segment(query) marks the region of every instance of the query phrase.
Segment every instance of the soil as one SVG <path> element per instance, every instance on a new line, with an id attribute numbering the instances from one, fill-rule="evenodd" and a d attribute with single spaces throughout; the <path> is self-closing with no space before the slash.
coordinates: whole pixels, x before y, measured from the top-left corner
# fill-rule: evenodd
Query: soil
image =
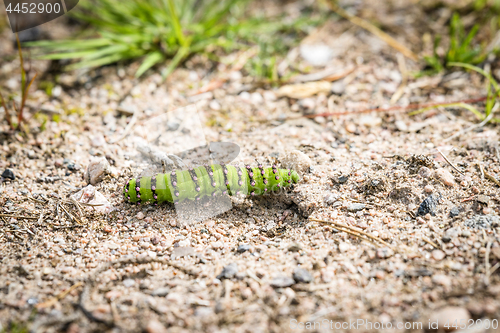
<path id="1" fill-rule="evenodd" d="M 0 127 L 0 172 L 7 170 L 0 187 L 0 331 L 26 324 L 34 332 L 144 331 L 149 332 L 273 332 L 304 331 L 416 332 L 429 331 L 429 320 L 442 326 L 448 321 L 500 320 L 500 188 L 499 126 L 492 124 L 461 132 L 478 122 L 468 110 L 444 106 L 411 117 L 404 110 L 355 112 L 376 107 L 464 100 L 486 96 L 484 77 L 472 72 L 452 72 L 414 78 L 407 73 L 419 70 L 422 65 L 402 57 L 377 38 L 343 20 L 335 20 L 313 34 L 309 40 L 324 40 L 339 51 L 328 64 L 340 74 L 331 90 L 299 98 L 281 96 L 282 90 L 264 84 L 242 72 L 222 67 L 214 72 L 204 57 L 194 57 L 164 81 L 153 70 L 142 80 L 132 78 L 138 64 L 112 66 L 90 71 L 61 73 L 50 97 L 39 83 L 50 78 L 50 62 L 32 60 L 32 70 L 44 74 L 30 94 L 27 133 L 11 132 L 4 121 Z M 147 120 L 187 105 L 196 105 L 206 142 L 231 141 L 241 146 L 238 161 L 254 165 L 293 162 L 301 168 L 301 182 L 275 196 L 233 198 L 233 209 L 201 222 L 187 224 L 179 221 L 174 204 L 134 205 L 124 202 L 122 192 L 126 181 L 140 172 L 129 157 L 133 152 L 130 138 L 147 136 Z M 87 186 L 86 167 L 100 157 L 111 164 L 94 188 L 109 202 L 110 208 L 75 204 L 70 196 Z M 19 91 L 19 64 L 11 44 L 11 32 L 4 30 L 0 36 L 1 80 L 9 92 Z M 380 7 L 377 13 L 407 20 L 416 10 L 401 4 L 393 8 Z M 410 46 L 419 25 L 415 20 L 399 37 Z M 221 87 L 202 94 L 194 94 L 213 80 L 227 78 Z M 65 22 L 52 22 L 42 29 L 63 36 Z M 357 320 L 370 321 L 374 326 L 343 327 Z M 298 56 L 297 67 L 319 72 Z M 396 38 L 399 21 L 385 20 Z M 346 112 L 342 115 L 309 117 L 303 115 Z M 487 63 L 495 74 L 496 58 Z"/>

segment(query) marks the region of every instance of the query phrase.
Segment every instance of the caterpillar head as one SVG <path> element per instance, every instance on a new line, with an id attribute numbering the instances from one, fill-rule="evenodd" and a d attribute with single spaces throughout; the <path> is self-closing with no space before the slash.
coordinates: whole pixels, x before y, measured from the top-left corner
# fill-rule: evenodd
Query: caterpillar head
<path id="1" fill-rule="evenodd" d="M 293 183 L 298 183 L 300 179 L 300 177 L 296 171 L 292 170 L 291 171 L 291 178 Z"/>

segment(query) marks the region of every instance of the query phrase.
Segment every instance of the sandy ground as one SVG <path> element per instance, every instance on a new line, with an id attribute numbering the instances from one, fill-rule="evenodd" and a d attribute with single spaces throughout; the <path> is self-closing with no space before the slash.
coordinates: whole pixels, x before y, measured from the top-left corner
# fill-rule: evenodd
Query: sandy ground
<path id="1" fill-rule="evenodd" d="M 62 74 L 52 98 L 41 89 L 34 91 L 29 102 L 48 116 L 31 118 L 28 134 L 10 133 L 4 123 L 0 135 L 0 173 L 9 168 L 16 180 L 5 179 L 0 186 L 0 329 L 8 331 L 24 323 L 34 332 L 144 331 L 149 332 L 279 332 L 300 331 L 323 332 L 423 332 L 449 322 L 449 326 L 497 325 L 500 318 L 500 210 L 498 184 L 500 173 L 498 126 L 488 125 L 460 135 L 460 131 L 478 122 L 468 112 L 457 108 L 439 108 L 411 117 L 402 111 L 353 113 L 368 108 L 395 105 L 462 100 L 486 95 L 482 76 L 463 72 L 404 80 L 403 68 L 416 72 L 418 64 L 397 56 L 393 50 L 369 34 L 342 21 L 315 34 L 319 41 L 322 33 L 337 41 L 338 54 L 329 64 L 340 76 L 329 89 L 300 99 L 281 96 L 282 90 L 261 87 L 240 71 L 230 72 L 223 86 L 202 95 L 192 94 L 223 74 L 208 71 L 202 59 L 193 59 L 163 83 L 157 73 L 139 81 L 132 78 L 136 67 L 110 67 L 91 72 Z M 147 135 L 147 120 L 186 105 L 196 105 L 207 141 L 234 141 L 241 147 L 240 160 L 256 165 L 256 160 L 268 166 L 293 160 L 302 162 L 301 182 L 277 196 L 233 199 L 233 209 L 202 222 L 182 224 L 172 204 L 138 206 L 124 203 L 121 192 L 126 180 L 140 172 L 132 164 L 130 137 Z M 94 188 L 114 207 L 110 213 L 99 212 L 100 207 L 82 206 L 80 212 L 69 196 L 87 185 L 86 168 L 96 159 L 105 159 L 111 166 Z M 17 85 L 16 60 L 2 62 L 1 78 L 13 92 Z M 306 118 L 301 115 L 351 111 L 349 115 Z M 34 61 L 34 68 L 42 71 L 50 64 Z M 475 326 L 475 332 L 499 331 Z M 2 56 L 13 51 L 4 43 Z M 11 38 L 4 30 L 2 41 Z M 493 72 L 497 62 L 490 61 Z"/>

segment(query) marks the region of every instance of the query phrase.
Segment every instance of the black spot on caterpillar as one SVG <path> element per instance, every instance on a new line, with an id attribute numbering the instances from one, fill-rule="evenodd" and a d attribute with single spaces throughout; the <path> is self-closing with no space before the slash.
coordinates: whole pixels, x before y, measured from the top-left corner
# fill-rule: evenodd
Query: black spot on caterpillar
<path id="1" fill-rule="evenodd" d="M 301 177 L 293 170 L 279 169 L 274 165 L 270 168 L 263 168 L 261 164 L 257 168 L 245 167 L 237 167 L 230 165 L 214 164 L 201 166 L 180 171 L 172 171 L 168 173 L 134 179 L 130 179 L 125 185 L 123 192 L 126 201 L 133 203 L 159 203 L 167 201 L 173 203 L 178 203 L 187 200 L 199 200 L 205 196 L 214 196 L 227 194 L 236 195 L 240 193 L 254 195 L 262 195 L 270 191 L 276 191 L 293 183 L 297 183 Z"/>

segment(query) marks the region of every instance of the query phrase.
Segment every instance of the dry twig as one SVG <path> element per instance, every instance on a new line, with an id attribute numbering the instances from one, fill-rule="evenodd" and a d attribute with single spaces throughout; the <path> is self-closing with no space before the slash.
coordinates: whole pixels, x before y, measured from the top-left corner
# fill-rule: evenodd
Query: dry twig
<path id="1" fill-rule="evenodd" d="M 447 157 L 443 154 L 439 148 L 436 148 L 436 149 L 440 154 L 452 168 L 463 176 L 465 176 L 456 166 L 451 163 Z"/>
<path id="2" fill-rule="evenodd" d="M 309 220 L 318 222 L 335 226 L 335 228 L 364 240 L 368 241 L 372 243 L 377 242 L 393 250 L 395 249 L 390 245 L 384 241 L 379 238 L 369 234 L 356 228 L 343 224 L 337 222 L 317 219 L 315 218 L 309 218 Z"/>

